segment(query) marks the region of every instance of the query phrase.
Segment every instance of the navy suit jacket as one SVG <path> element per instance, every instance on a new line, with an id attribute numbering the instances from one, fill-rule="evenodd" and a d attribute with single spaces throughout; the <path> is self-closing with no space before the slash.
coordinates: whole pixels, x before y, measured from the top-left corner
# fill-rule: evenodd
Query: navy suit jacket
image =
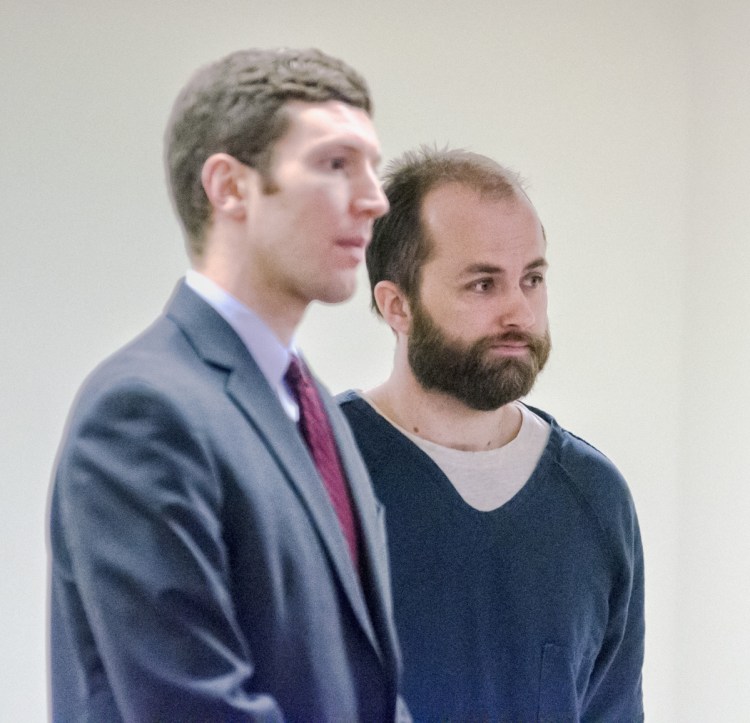
<path id="1" fill-rule="evenodd" d="M 146 332 L 101 365 L 85 383 L 74 406 L 58 458 L 50 507 L 51 585 L 51 706 L 54 721 L 388 721 L 397 715 L 398 652 L 393 624 L 382 512 L 346 422 L 325 389 L 320 391 L 334 430 L 361 532 L 361 579 L 356 575 L 335 513 L 302 438 L 238 336 L 210 306 L 181 283 L 163 315 Z"/>

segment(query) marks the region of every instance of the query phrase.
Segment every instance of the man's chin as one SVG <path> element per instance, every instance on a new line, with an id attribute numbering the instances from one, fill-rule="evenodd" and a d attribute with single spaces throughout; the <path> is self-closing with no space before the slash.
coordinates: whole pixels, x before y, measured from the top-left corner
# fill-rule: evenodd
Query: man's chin
<path id="1" fill-rule="evenodd" d="M 337 284 L 333 284 L 324 289 L 316 296 L 316 300 L 326 304 L 337 304 L 342 303 L 351 299 L 356 291 L 357 285 L 356 276 L 351 279 L 340 279 Z"/>

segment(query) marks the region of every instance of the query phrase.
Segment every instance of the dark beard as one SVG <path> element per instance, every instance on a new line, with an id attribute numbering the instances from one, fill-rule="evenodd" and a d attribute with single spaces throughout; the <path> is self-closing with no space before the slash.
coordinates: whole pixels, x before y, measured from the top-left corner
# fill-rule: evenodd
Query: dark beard
<path id="1" fill-rule="evenodd" d="M 455 398 L 471 408 L 482 411 L 495 410 L 526 395 L 531 391 L 537 376 L 545 366 L 551 350 L 551 341 L 548 329 L 542 337 L 519 331 L 511 331 L 495 337 L 486 337 L 468 345 L 449 338 L 418 301 L 413 306 L 412 328 L 408 343 L 408 360 L 415 377 L 424 389 L 442 392 Z M 488 350 L 500 341 L 525 342 L 529 348 L 529 358 L 488 358 Z"/>

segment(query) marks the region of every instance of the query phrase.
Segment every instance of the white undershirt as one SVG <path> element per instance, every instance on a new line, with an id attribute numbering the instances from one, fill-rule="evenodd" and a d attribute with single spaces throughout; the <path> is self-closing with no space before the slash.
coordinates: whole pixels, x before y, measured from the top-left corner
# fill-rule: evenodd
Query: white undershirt
<path id="1" fill-rule="evenodd" d="M 505 504 L 525 485 L 539 461 L 549 439 L 550 425 L 520 402 L 513 402 L 522 415 L 521 427 L 515 438 L 499 448 L 481 451 L 468 451 L 449 448 L 421 438 L 396 425 L 398 429 L 431 458 L 443 472 L 467 504 L 481 511 L 491 511 Z"/>

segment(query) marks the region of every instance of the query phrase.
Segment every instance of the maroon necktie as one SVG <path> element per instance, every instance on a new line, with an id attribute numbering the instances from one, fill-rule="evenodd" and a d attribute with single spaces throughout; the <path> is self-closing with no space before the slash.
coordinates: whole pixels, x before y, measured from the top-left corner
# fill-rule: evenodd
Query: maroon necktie
<path id="1" fill-rule="evenodd" d="M 358 547 L 356 522 L 354 518 L 350 494 L 336 447 L 335 438 L 321 400 L 307 370 L 297 357 L 292 356 L 284 378 L 298 401 L 300 413 L 299 426 L 317 468 L 323 480 L 345 536 L 355 569 L 358 570 Z"/>

